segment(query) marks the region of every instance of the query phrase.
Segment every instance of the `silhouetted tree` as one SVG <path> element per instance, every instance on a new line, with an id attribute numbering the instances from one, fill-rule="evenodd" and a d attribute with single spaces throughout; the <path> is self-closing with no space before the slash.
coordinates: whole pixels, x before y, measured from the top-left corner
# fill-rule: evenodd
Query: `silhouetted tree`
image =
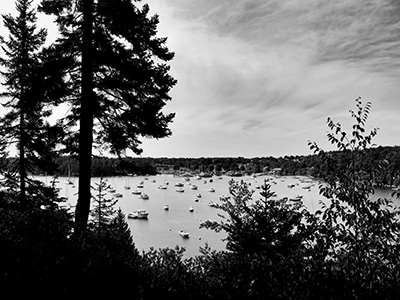
<path id="1" fill-rule="evenodd" d="M 377 133 L 378 129 L 374 128 L 368 134 L 365 129 L 371 105 L 370 101 L 363 105 L 359 97 L 356 101 L 356 111 L 349 110 L 354 122 L 351 134 L 347 134 L 342 128 L 341 123 L 335 123 L 328 117 L 328 126 L 331 131 L 328 135 L 328 140 L 340 150 L 339 156 L 324 152 L 315 142 L 309 142 L 310 148 L 321 157 L 322 161 L 326 164 L 326 172 L 324 178 L 325 184 L 320 187 L 320 193 L 329 199 L 329 203 L 323 205 L 322 210 L 317 212 L 323 221 L 317 235 L 319 240 L 318 244 L 325 249 L 326 259 L 333 259 L 346 266 L 346 270 L 349 281 L 365 285 L 380 284 L 380 279 L 376 281 L 366 275 L 380 268 L 381 262 L 385 262 L 385 267 L 391 268 L 398 264 L 398 256 L 400 237 L 399 209 L 394 206 L 391 200 L 385 199 L 374 199 L 370 196 L 374 193 L 374 173 L 379 172 L 379 168 L 371 169 L 364 163 L 372 143 L 372 139 Z M 364 287 L 358 286 L 362 290 Z"/>
<path id="2" fill-rule="evenodd" d="M 49 66 L 46 61 L 46 55 L 40 52 L 47 34 L 45 29 L 37 30 L 36 25 L 36 12 L 30 8 L 32 1 L 28 0 L 17 0 L 15 5 L 19 16 L 3 15 L 4 24 L 10 33 L 7 40 L 1 39 L 2 47 L 6 57 L 0 59 L 0 63 L 3 68 L 1 74 L 5 80 L 3 84 L 7 90 L 0 95 L 7 100 L 3 105 L 8 112 L 0 119 L 1 146 L 4 148 L 15 144 L 18 151 L 17 165 L 11 171 L 18 174 L 21 203 L 25 206 L 27 175 L 35 166 L 47 169 L 51 166 L 54 150 L 61 132 L 61 127 L 57 124 L 52 126 L 46 120 L 52 113 L 51 109 L 52 97 L 59 86 L 53 80 L 59 78 Z"/>
<path id="3" fill-rule="evenodd" d="M 107 190 L 111 188 L 102 177 L 99 182 L 96 182 L 93 188 L 96 194 L 92 195 L 94 205 L 91 211 L 91 215 L 93 220 L 92 222 L 94 227 L 98 234 L 107 227 L 111 219 L 115 213 L 114 207 L 117 201 L 112 198 L 106 198 Z"/>
<path id="4" fill-rule="evenodd" d="M 129 0 L 74 1 L 70 0 L 62 1 L 42 0 L 41 7 L 44 12 L 55 14 L 61 36 L 53 50 L 62 56 L 71 58 L 68 78 L 73 86 L 71 98 L 71 113 L 68 117 L 69 124 L 74 125 L 80 120 L 79 157 L 80 163 L 79 196 L 76 212 L 76 231 L 81 232 L 86 226 L 90 203 L 90 158 L 93 144 L 101 151 L 109 151 L 121 156 L 127 148 L 138 154 L 141 153 L 139 136 L 161 138 L 171 135 L 168 125 L 173 120 L 174 114 L 163 114 L 161 110 L 170 98 L 169 91 L 176 82 L 168 73 L 170 67 L 165 63 L 175 56 L 165 46 L 166 38 L 156 38 L 158 21 L 158 16 L 148 17 L 149 9 L 148 5 L 136 6 Z M 76 135 L 67 140 L 69 151 L 77 151 Z M 82 90 L 81 94 L 76 92 Z"/>
<path id="5" fill-rule="evenodd" d="M 227 249 L 240 254 L 247 254 L 262 253 L 268 255 L 269 257 L 284 256 L 297 251 L 301 248 L 301 244 L 306 228 L 302 222 L 307 215 L 303 207 L 299 204 L 294 205 L 290 203 L 288 199 L 275 199 L 275 193 L 270 190 L 270 185 L 266 183 L 262 186 L 261 198 L 256 200 L 252 199 L 253 193 L 246 183 L 231 180 L 229 184 L 229 190 L 231 197 L 226 197 L 221 199 L 221 204 L 216 206 L 227 214 L 219 215 L 222 221 L 204 221 L 201 226 L 218 232 L 222 230 L 227 233 Z"/>

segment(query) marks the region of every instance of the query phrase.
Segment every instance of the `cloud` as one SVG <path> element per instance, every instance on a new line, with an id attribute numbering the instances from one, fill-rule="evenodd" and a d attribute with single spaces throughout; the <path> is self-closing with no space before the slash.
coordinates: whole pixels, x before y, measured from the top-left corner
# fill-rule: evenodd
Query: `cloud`
<path id="1" fill-rule="evenodd" d="M 179 82 L 172 92 L 173 100 L 169 107 L 177 112 L 175 134 L 188 135 L 183 133 L 190 123 L 191 134 L 201 136 L 205 142 L 208 136 L 220 134 L 220 138 L 213 138 L 213 142 L 217 142 L 222 155 L 233 142 L 229 138 L 246 141 L 253 144 L 263 142 L 260 138 L 279 141 L 281 146 L 272 151 L 288 149 L 294 154 L 308 139 L 323 138 L 326 131 L 326 117 L 348 118 L 348 112 L 354 105 L 354 99 L 360 96 L 366 101 L 373 101 L 372 115 L 382 116 L 390 110 L 400 111 L 399 90 L 400 34 L 400 6 L 396 1 L 380 0 L 341 0 L 329 1 L 307 0 L 170 0 L 159 1 L 151 0 L 149 5 L 160 14 L 162 33 L 169 37 L 168 45 L 176 54 L 176 58 L 172 63 L 172 72 Z M 250 151 L 236 142 L 237 151 Z M 378 121 L 385 127 L 391 126 L 383 118 Z M 394 141 L 386 135 L 385 141 Z M 256 147 L 260 151 L 269 147 Z M 400 132 L 390 129 L 391 134 Z"/>

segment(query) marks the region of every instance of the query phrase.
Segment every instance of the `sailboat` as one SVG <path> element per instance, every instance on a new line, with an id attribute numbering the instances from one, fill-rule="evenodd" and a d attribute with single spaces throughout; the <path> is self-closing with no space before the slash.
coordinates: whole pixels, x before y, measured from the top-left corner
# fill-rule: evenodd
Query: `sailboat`
<path id="1" fill-rule="evenodd" d="M 131 186 L 130 188 L 129 179 L 129 177 L 126 177 L 125 180 L 125 184 L 124 189 L 126 190 L 130 190 Z"/>
<path id="2" fill-rule="evenodd" d="M 70 185 L 74 185 L 74 183 L 70 178 L 71 174 L 70 165 L 68 165 L 68 173 L 67 184 Z"/>

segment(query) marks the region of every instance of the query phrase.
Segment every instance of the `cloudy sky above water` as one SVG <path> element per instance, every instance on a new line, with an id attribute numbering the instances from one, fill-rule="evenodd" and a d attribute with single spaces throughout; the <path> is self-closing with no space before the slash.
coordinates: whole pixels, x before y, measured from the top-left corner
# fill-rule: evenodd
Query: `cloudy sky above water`
<path id="1" fill-rule="evenodd" d="M 330 117 L 351 129 L 349 110 L 355 108 L 355 99 L 360 96 L 363 102 L 372 101 L 371 113 L 367 124 L 368 130 L 378 126 L 380 130 L 374 141 L 377 145 L 400 145 L 400 139 L 400 34 L 400 2 L 395 0 L 148 0 L 152 14 L 158 13 L 160 19 L 159 36 L 168 37 L 167 47 L 176 54 L 171 64 L 171 73 L 179 82 L 171 91 L 172 101 L 166 105 L 164 112 L 176 112 L 176 117 L 171 126 L 173 134 L 170 138 L 143 141 L 143 156 L 170 157 L 280 156 L 312 153 L 307 146 L 307 140 L 315 141 L 327 150 L 331 148 L 326 139 L 327 128 L 326 119 Z"/>

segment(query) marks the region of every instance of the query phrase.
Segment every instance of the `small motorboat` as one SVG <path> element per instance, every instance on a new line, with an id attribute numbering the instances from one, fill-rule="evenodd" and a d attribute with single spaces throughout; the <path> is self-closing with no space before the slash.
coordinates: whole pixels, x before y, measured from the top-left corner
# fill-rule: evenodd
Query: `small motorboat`
<path id="1" fill-rule="evenodd" d="M 182 187 L 185 185 L 183 183 L 179 182 L 174 185 L 177 187 Z"/>
<path id="2" fill-rule="evenodd" d="M 192 184 L 191 187 L 192 190 L 197 190 L 198 188 L 198 186 L 194 184 Z"/>
<path id="3" fill-rule="evenodd" d="M 164 205 L 164 210 L 169 210 L 169 205 Z"/>
<path id="4" fill-rule="evenodd" d="M 182 229 L 182 230 L 179 231 L 179 234 L 184 238 L 189 238 L 190 236 L 189 232 L 187 232 L 187 231 Z"/>
<path id="5" fill-rule="evenodd" d="M 184 189 L 183 188 L 180 188 L 176 189 L 176 192 L 180 192 L 180 193 L 184 192 Z"/>
<path id="6" fill-rule="evenodd" d="M 195 209 L 191 206 L 190 205 L 189 212 L 193 212 L 194 210 Z"/>
<path id="7" fill-rule="evenodd" d="M 131 212 L 128 214 L 128 218 L 137 219 L 147 219 L 149 214 L 145 209 L 138 209 L 137 211 Z"/>
<path id="8" fill-rule="evenodd" d="M 149 199 L 149 195 L 143 192 L 142 192 L 139 197 L 140 199 L 147 200 Z"/>
<path id="9" fill-rule="evenodd" d="M 120 193 L 114 193 L 113 196 L 117 198 L 121 198 L 124 196 Z"/>
<path id="10" fill-rule="evenodd" d="M 167 189 L 167 186 L 165 185 L 160 185 L 159 184 L 158 189 Z"/>
<path id="11" fill-rule="evenodd" d="M 215 192 L 215 189 L 214 188 L 210 188 L 209 191 L 210 192 Z"/>
<path id="12" fill-rule="evenodd" d="M 140 195 L 142 192 L 139 190 L 134 190 L 133 189 L 132 194 Z"/>

